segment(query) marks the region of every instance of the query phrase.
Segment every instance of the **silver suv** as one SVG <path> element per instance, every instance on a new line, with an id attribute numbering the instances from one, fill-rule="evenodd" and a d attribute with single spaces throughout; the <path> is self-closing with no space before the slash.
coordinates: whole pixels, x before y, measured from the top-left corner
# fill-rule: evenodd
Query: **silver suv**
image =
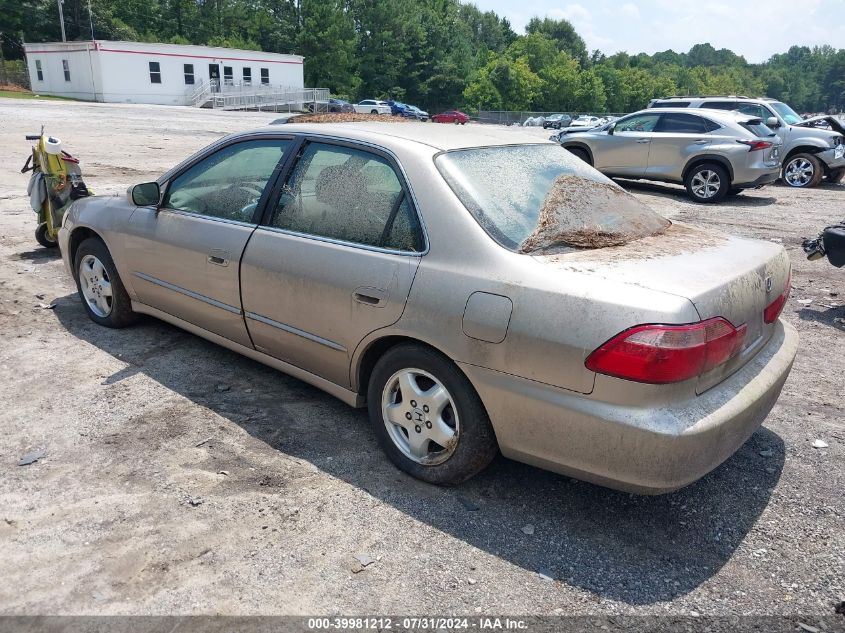
<path id="1" fill-rule="evenodd" d="M 643 110 L 599 127 L 587 130 L 567 129 L 551 137 L 572 153 L 608 176 L 674 182 L 684 184 L 690 197 L 696 202 L 713 203 L 743 189 L 759 187 L 775 181 L 780 173 L 780 138 L 758 118 L 731 112 L 705 111 L 692 113 L 683 109 Z"/>
<path id="2" fill-rule="evenodd" d="M 817 185 L 823 178 L 831 182 L 840 182 L 845 176 L 845 131 L 841 121 L 833 117 L 822 116 L 804 120 L 786 104 L 770 98 L 752 98 L 740 96 L 705 97 L 673 97 L 651 100 L 649 108 L 679 107 L 735 110 L 745 114 L 760 118 L 781 137 L 783 144 L 783 156 L 782 179 L 788 185 L 794 187 L 811 187 Z M 820 124 L 829 129 L 823 129 Z"/>

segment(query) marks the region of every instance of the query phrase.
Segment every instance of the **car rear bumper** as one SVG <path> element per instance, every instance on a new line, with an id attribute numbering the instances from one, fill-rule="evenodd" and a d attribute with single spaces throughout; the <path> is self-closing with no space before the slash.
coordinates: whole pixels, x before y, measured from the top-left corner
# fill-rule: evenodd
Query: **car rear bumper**
<path id="1" fill-rule="evenodd" d="M 606 486 L 643 494 L 658 494 L 672 491 L 696 481 L 726 460 L 759 428 L 777 399 L 791 368 L 797 350 L 798 336 L 793 327 L 779 320 L 771 340 L 745 366 L 717 386 L 685 403 L 674 407 L 648 408 L 603 403 L 586 396 L 504 373 L 464 364 L 460 365 L 475 386 L 490 415 L 502 453 L 507 457 Z"/>
<path id="2" fill-rule="evenodd" d="M 765 173 L 750 181 L 731 184 L 733 188 L 751 188 L 760 187 L 775 182 L 780 176 L 780 170 L 769 173 Z"/>

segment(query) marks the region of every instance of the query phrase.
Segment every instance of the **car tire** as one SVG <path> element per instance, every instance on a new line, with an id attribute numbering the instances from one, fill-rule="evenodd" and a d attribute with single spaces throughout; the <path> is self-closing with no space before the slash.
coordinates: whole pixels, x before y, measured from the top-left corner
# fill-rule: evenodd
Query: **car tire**
<path id="1" fill-rule="evenodd" d="M 807 188 L 817 186 L 821 180 L 824 174 L 821 162 L 815 155 L 807 153 L 798 153 L 790 157 L 784 164 L 782 171 L 782 178 L 785 184 L 794 188 Z"/>
<path id="2" fill-rule="evenodd" d="M 74 258 L 74 276 L 79 296 L 88 315 L 96 324 L 112 328 L 123 328 L 137 321 L 138 315 L 131 308 L 131 301 L 120 278 L 108 249 L 100 238 L 88 238 L 80 244 Z"/>
<path id="3" fill-rule="evenodd" d="M 588 164 L 591 164 L 588 152 L 581 148 L 574 147 L 572 148 L 564 148 L 574 156 L 579 159 Z"/>
<path id="4" fill-rule="evenodd" d="M 719 164 L 713 163 L 703 163 L 694 167 L 687 173 L 684 183 L 689 196 L 694 201 L 698 203 L 716 203 L 725 198 L 730 189 L 730 180 L 727 170 Z"/>
<path id="5" fill-rule="evenodd" d="M 745 189 L 737 188 L 731 188 L 728 193 L 727 195 L 732 197 L 735 196 L 740 195 L 744 190 Z"/>
<path id="6" fill-rule="evenodd" d="M 488 466 L 498 452 L 498 444 L 486 410 L 471 383 L 452 361 L 435 350 L 418 344 L 402 344 L 388 350 L 375 365 L 368 386 L 368 411 L 373 430 L 384 452 L 399 469 L 418 479 L 437 485 L 456 485 L 470 478 Z M 445 447 L 431 438 L 444 438 Z M 391 414 L 398 423 L 391 423 Z"/>
<path id="7" fill-rule="evenodd" d="M 374 114 L 379 114 L 378 110 L 376 109 L 374 109 L 369 113 Z"/>
<path id="8" fill-rule="evenodd" d="M 58 245 L 58 241 L 54 240 L 50 237 L 48 227 L 46 223 L 40 223 L 35 230 L 35 239 L 40 245 L 46 248 L 56 248 Z"/>
<path id="9" fill-rule="evenodd" d="M 840 167 L 842 168 L 837 168 L 830 171 L 827 179 L 829 183 L 840 183 L 845 177 L 845 167 Z"/>

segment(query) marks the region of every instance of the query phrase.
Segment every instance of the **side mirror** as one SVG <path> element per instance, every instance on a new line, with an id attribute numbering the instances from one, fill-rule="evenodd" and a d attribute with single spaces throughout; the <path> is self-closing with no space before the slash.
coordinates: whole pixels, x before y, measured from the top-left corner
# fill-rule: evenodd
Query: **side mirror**
<path id="1" fill-rule="evenodd" d="M 613 135 L 616 125 L 615 123 L 609 126 L 607 130 L 608 135 Z"/>
<path id="2" fill-rule="evenodd" d="M 130 196 L 134 205 L 139 206 L 158 206 L 160 199 L 160 188 L 157 182 L 148 182 L 133 186 L 130 191 Z"/>
<path id="3" fill-rule="evenodd" d="M 780 127 L 780 125 L 779 121 L 776 117 L 772 116 L 766 119 L 766 125 L 771 128 L 775 128 Z"/>

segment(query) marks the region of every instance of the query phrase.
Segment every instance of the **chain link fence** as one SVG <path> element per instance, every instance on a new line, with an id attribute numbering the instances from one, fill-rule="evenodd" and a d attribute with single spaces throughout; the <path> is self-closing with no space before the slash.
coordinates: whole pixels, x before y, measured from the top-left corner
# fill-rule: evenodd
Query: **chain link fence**
<path id="1" fill-rule="evenodd" d="M 25 60 L 0 60 L 0 85 L 7 85 L 16 86 L 30 90 L 30 82 Z"/>

